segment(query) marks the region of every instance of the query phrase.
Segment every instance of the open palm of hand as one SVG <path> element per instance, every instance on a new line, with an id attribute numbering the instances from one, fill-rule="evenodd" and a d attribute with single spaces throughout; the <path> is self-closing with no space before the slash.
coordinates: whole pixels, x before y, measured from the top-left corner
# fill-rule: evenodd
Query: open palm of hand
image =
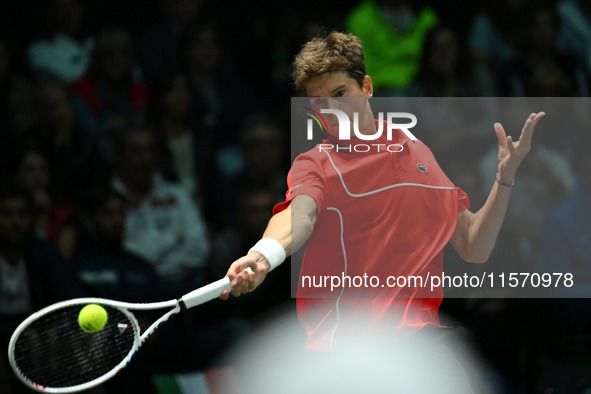
<path id="1" fill-rule="evenodd" d="M 507 136 L 503 127 L 500 123 L 494 123 L 494 129 L 499 143 L 498 162 L 498 171 L 502 182 L 511 183 L 519 166 L 531 148 L 531 144 L 534 130 L 538 122 L 545 115 L 544 111 L 530 114 L 523 127 L 518 141 L 514 142 L 511 136 Z"/>

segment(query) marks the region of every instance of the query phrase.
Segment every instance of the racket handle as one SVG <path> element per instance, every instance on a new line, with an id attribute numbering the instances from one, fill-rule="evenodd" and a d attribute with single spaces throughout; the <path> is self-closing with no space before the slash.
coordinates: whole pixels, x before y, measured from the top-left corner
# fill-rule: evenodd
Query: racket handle
<path id="1" fill-rule="evenodd" d="M 186 294 L 180 298 L 179 302 L 188 309 L 198 305 L 202 304 L 218 297 L 226 290 L 230 291 L 232 287 L 231 282 L 229 277 L 225 277 Z M 252 272 L 252 268 L 247 267 L 245 271 Z"/>

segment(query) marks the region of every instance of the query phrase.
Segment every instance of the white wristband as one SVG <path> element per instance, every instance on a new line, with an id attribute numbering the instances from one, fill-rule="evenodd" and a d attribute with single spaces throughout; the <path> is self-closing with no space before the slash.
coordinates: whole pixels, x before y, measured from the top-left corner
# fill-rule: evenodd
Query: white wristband
<path id="1" fill-rule="evenodd" d="M 248 252 L 255 251 L 261 254 L 267 260 L 270 265 L 269 272 L 280 265 L 286 258 L 286 254 L 284 249 L 279 242 L 274 239 L 270 238 L 263 238 L 256 243 Z"/>

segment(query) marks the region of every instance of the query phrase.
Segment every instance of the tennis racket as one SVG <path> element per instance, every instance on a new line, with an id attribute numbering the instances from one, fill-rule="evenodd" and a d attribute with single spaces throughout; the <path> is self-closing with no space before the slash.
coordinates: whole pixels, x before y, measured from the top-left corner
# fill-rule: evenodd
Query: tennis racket
<path id="1" fill-rule="evenodd" d="M 130 303 L 98 298 L 81 298 L 64 301 L 46 307 L 34 313 L 23 321 L 14 332 L 9 343 L 8 355 L 11 367 L 21 381 L 29 387 L 37 391 L 47 393 L 70 393 L 88 389 L 101 384 L 114 376 L 129 363 L 142 344 L 152 335 L 161 324 L 177 313 L 204 303 L 220 296 L 224 290 L 231 290 L 230 278 L 226 277 L 188 293 L 177 300 L 142 304 Z M 85 332 L 79 325 L 78 318 L 81 309 L 88 304 L 97 304 L 104 308 L 108 314 L 108 321 L 102 330 L 92 333 Z M 131 311 L 154 310 L 172 308 L 158 319 L 140 335 L 139 323 Z"/>

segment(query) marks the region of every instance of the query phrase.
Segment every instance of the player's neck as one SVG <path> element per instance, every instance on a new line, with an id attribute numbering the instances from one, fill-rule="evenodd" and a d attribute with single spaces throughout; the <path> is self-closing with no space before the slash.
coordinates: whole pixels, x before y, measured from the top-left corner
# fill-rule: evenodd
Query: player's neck
<path id="1" fill-rule="evenodd" d="M 370 108 L 366 108 L 368 109 L 364 112 L 364 116 L 359 120 L 357 127 L 357 132 L 362 135 L 375 135 L 377 131 L 376 122 L 374 118 L 373 113 Z M 351 133 L 352 138 L 355 135 L 352 128 Z M 355 125 L 352 126 L 355 127 Z"/>
<path id="2" fill-rule="evenodd" d="M 377 131 L 376 125 L 372 114 L 372 117 L 369 118 L 364 120 L 363 123 L 359 123 L 359 133 L 363 135 L 375 135 Z"/>

